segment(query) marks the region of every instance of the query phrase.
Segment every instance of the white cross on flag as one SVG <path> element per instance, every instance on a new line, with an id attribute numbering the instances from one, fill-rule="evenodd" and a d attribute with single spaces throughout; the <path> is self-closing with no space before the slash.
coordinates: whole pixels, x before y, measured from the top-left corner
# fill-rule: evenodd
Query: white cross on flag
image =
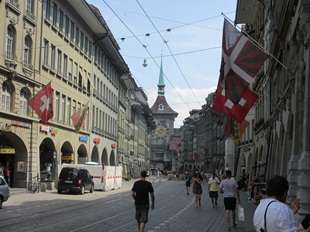
<path id="1" fill-rule="evenodd" d="M 39 117 L 41 122 L 45 124 L 47 123 L 49 119 L 53 117 L 53 91 L 54 91 L 51 86 L 51 83 L 49 83 L 40 90 L 34 97 L 29 100 L 29 104 Z"/>
<path id="2" fill-rule="evenodd" d="M 225 19 L 223 31 L 222 52 L 222 60 L 219 80 L 213 103 L 213 109 L 218 112 L 224 112 L 230 117 L 234 118 L 237 122 L 241 123 L 257 99 L 257 95 L 252 91 L 250 86 L 254 81 L 257 74 L 267 57 L 265 53 L 263 52 L 249 40 L 246 36 L 241 33 L 231 24 Z"/>

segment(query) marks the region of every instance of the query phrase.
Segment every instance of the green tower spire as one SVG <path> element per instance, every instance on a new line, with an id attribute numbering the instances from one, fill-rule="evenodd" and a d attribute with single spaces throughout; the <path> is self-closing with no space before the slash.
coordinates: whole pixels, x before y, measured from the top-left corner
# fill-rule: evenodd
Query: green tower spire
<path id="1" fill-rule="evenodd" d="M 161 57 L 161 61 L 160 72 L 158 86 L 158 95 L 160 96 L 164 96 L 165 94 L 164 90 L 165 86 L 164 79 L 164 75 L 162 63 L 162 59 Z"/>

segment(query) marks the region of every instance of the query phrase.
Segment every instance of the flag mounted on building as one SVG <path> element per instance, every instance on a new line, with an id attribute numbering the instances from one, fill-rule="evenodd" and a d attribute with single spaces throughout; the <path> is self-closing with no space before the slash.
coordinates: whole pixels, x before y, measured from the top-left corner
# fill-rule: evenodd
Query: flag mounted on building
<path id="1" fill-rule="evenodd" d="M 257 95 L 251 90 L 251 85 L 254 81 L 257 74 L 261 68 L 267 56 L 266 54 L 244 35 L 237 30 L 234 26 L 225 19 L 224 22 L 222 48 L 222 57 L 219 80 L 213 103 L 213 109 L 217 112 L 222 112 L 234 119 L 239 123 L 241 123 L 257 99 Z"/>
<path id="2" fill-rule="evenodd" d="M 79 131 L 82 126 L 83 126 L 88 109 L 88 103 L 84 105 L 81 110 L 73 113 L 71 117 L 72 122 L 74 127 L 76 131 Z"/>
<path id="3" fill-rule="evenodd" d="M 53 89 L 50 81 L 50 83 L 44 86 L 34 97 L 29 100 L 29 104 L 30 106 L 36 113 L 39 117 L 41 122 L 45 124 L 47 124 L 48 120 L 52 118 L 53 116 Z"/>

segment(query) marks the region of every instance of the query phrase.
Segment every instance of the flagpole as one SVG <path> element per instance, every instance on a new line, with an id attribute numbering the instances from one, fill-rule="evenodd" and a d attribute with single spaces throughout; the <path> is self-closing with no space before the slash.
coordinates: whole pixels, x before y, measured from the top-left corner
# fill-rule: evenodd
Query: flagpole
<path id="1" fill-rule="evenodd" d="M 245 35 L 254 45 L 266 54 L 272 58 L 286 70 L 289 72 L 291 72 L 290 71 L 286 65 L 284 64 L 278 59 L 273 55 L 266 50 L 261 44 L 245 31 L 244 31 L 238 26 L 226 15 L 222 12 L 221 15 L 231 23 L 234 27 L 239 29 L 241 33 Z"/>

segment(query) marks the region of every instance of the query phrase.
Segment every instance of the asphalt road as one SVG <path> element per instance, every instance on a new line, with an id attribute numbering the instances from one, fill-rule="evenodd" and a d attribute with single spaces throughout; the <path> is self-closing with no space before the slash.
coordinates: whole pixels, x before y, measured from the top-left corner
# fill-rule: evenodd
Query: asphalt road
<path id="1" fill-rule="evenodd" d="M 25 194 L 14 198 L 14 202 L 8 202 L 0 212 L 0 231 L 7 232 L 72 232 L 133 232 L 137 231 L 137 224 L 134 218 L 134 204 L 129 191 L 123 191 L 106 194 L 102 192 L 88 193 L 84 195 L 60 195 L 56 193 Z M 193 202 L 193 195 L 187 196 L 185 192 L 184 182 L 180 181 L 160 181 L 154 184 L 156 201 L 154 210 L 150 212 L 149 219 L 146 229 L 149 232 L 158 231 L 163 232 L 167 231 L 176 232 L 209 232 L 226 231 L 223 221 L 223 206 L 220 199 L 219 208 L 215 209 L 210 207 L 210 202 L 206 194 L 204 195 L 203 206 L 201 209 L 195 209 Z M 241 223 L 236 231 L 253 231 L 250 225 L 252 211 L 246 210 L 248 217 L 246 223 Z"/>

